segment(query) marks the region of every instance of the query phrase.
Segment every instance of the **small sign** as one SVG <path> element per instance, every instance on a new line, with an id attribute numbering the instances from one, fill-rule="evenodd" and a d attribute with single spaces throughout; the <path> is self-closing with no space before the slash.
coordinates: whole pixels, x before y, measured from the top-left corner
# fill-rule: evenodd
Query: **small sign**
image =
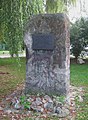
<path id="1" fill-rule="evenodd" d="M 32 45 L 32 49 L 35 50 L 54 50 L 54 35 L 50 34 L 33 34 L 32 37 L 33 42 Z"/>

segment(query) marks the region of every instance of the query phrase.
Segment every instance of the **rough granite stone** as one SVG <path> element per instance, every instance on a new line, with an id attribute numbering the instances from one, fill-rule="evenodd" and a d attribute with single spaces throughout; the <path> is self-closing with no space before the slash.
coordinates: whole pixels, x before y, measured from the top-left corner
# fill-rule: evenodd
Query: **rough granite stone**
<path id="1" fill-rule="evenodd" d="M 69 29 L 69 21 L 66 15 L 61 13 L 57 13 L 59 14 L 42 14 L 36 15 L 31 18 L 27 24 L 25 28 L 24 40 L 26 47 L 27 52 L 26 56 L 27 60 L 26 67 L 26 84 L 25 89 L 26 93 L 44 93 L 50 95 L 65 95 L 67 94 L 69 90 L 70 76 L 70 48 Z M 32 35 L 36 34 L 43 34 L 41 35 L 52 34 L 54 37 L 54 49 L 52 50 L 41 50 L 43 49 L 37 50 L 33 50 L 32 47 L 33 40 Z"/>

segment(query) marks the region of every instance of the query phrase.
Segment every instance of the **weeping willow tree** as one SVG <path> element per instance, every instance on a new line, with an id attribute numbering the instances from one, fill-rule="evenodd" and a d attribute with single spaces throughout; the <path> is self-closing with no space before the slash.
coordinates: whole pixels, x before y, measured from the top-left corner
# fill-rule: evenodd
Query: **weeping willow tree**
<path id="1" fill-rule="evenodd" d="M 51 13 L 64 12 L 66 11 L 67 13 L 67 6 L 68 6 L 75 3 L 76 0 L 0 0 L 0 18 L 1 16 L 0 21 L 0 40 L 2 40 L 8 45 L 8 49 L 12 57 L 14 54 L 18 56 L 18 52 L 21 48 L 23 44 L 23 29 L 25 22 L 26 24 L 27 19 L 31 17 L 33 15 L 41 13 Z"/>
<path id="2" fill-rule="evenodd" d="M 43 13 L 42 5 L 43 6 L 42 0 L 27 0 L 29 1 L 25 0 L 2 0 L 0 3 L 1 3 L 0 10 L 1 17 L 0 22 L 1 23 L 0 27 L 1 31 L 0 30 L 1 35 L 1 39 L 3 39 L 8 46 L 8 49 L 12 57 L 14 55 L 12 54 L 18 55 L 18 51 L 20 50 L 22 45 L 23 45 L 23 27 L 25 23 L 28 18 L 29 17 L 34 14 L 41 13 Z"/>
<path id="3" fill-rule="evenodd" d="M 77 0 L 46 0 L 46 12 L 48 13 L 52 13 L 63 12 L 67 13 L 67 8 L 72 5 L 75 5 Z"/>

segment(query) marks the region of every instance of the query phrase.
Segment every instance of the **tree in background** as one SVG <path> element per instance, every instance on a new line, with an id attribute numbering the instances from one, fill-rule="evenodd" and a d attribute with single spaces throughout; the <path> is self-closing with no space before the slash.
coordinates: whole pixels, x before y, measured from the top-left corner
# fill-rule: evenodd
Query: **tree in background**
<path id="1" fill-rule="evenodd" d="M 46 8 L 45 6 L 46 13 L 56 13 L 63 12 L 67 13 L 68 10 L 67 10 L 69 6 L 74 5 L 75 5 L 77 0 L 46 0 Z"/>
<path id="2" fill-rule="evenodd" d="M 8 46 L 9 51 L 12 57 L 13 57 L 14 53 L 16 55 L 18 55 L 18 51 L 22 48 L 20 47 L 23 46 L 23 27 L 27 20 L 30 15 L 37 14 L 39 10 L 40 13 L 40 11 L 43 12 L 41 2 L 43 0 L 37 0 L 37 2 L 36 4 L 36 0 L 27 0 L 29 1 L 25 0 L 2 0 L 1 3 L 0 11 L 1 15 L 1 19 L 0 23 L 3 25 L 1 27 L 3 39 Z"/>
<path id="3" fill-rule="evenodd" d="M 75 57 L 77 59 L 81 52 L 81 51 L 85 50 L 84 49 L 88 44 L 88 18 L 82 18 L 78 20 L 73 24 L 71 26 L 71 31 L 70 29 L 71 33 L 71 47 L 72 47 L 71 51 Z"/>
<path id="4" fill-rule="evenodd" d="M 31 16 L 36 14 L 43 13 L 52 13 L 63 12 L 67 11 L 67 5 L 68 7 L 71 3 L 74 4 L 76 0 L 0 0 L 0 25 L 1 23 L 0 28 L 0 39 L 2 39 L 8 46 L 9 51 L 12 57 L 13 57 L 14 54 L 18 56 L 18 51 L 22 48 L 23 44 L 23 30 L 24 26 L 26 23 L 28 19 L 30 19 Z"/>

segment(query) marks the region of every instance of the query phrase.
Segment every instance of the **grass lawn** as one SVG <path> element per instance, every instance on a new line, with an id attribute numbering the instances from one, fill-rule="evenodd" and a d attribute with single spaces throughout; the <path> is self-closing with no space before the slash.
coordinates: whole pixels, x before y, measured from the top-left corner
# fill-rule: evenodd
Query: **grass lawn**
<path id="1" fill-rule="evenodd" d="M 71 84 L 75 86 L 82 86 L 84 91 L 83 102 L 82 103 L 77 100 L 79 99 L 76 99 L 77 114 L 76 120 L 88 120 L 88 60 L 87 58 L 87 63 L 82 65 L 77 64 L 73 63 L 75 64 L 71 64 Z"/>
<path id="2" fill-rule="evenodd" d="M 80 64 L 71 64 L 71 72 L 70 70 L 71 76 L 71 84 L 77 86 L 88 86 L 88 64 L 78 65 Z"/>
<path id="3" fill-rule="evenodd" d="M 0 61 L 0 100 L 1 100 L 3 96 L 11 93 L 17 86 L 17 85 L 22 83 L 23 81 L 24 83 L 25 77 L 25 70 L 26 72 L 25 63 L 26 65 L 25 60 L 25 58 L 21 58 L 20 61 L 15 58 L 1 58 Z M 77 116 L 76 120 L 88 120 L 88 64 L 79 65 L 74 63 L 71 63 L 71 84 L 75 86 L 83 86 L 84 90 L 84 99 L 83 103 L 79 103 L 78 100 L 76 100 L 77 108 L 79 108 L 77 112 Z"/>
<path id="4" fill-rule="evenodd" d="M 17 85 L 22 83 L 24 81 L 25 77 L 25 68 L 26 70 L 25 65 L 25 58 L 21 58 L 20 60 L 15 58 L 6 58 L 2 59 L 1 57 L 0 62 L 0 101 L 2 98 L 2 96 L 6 95 L 13 91 L 17 86 Z"/>

